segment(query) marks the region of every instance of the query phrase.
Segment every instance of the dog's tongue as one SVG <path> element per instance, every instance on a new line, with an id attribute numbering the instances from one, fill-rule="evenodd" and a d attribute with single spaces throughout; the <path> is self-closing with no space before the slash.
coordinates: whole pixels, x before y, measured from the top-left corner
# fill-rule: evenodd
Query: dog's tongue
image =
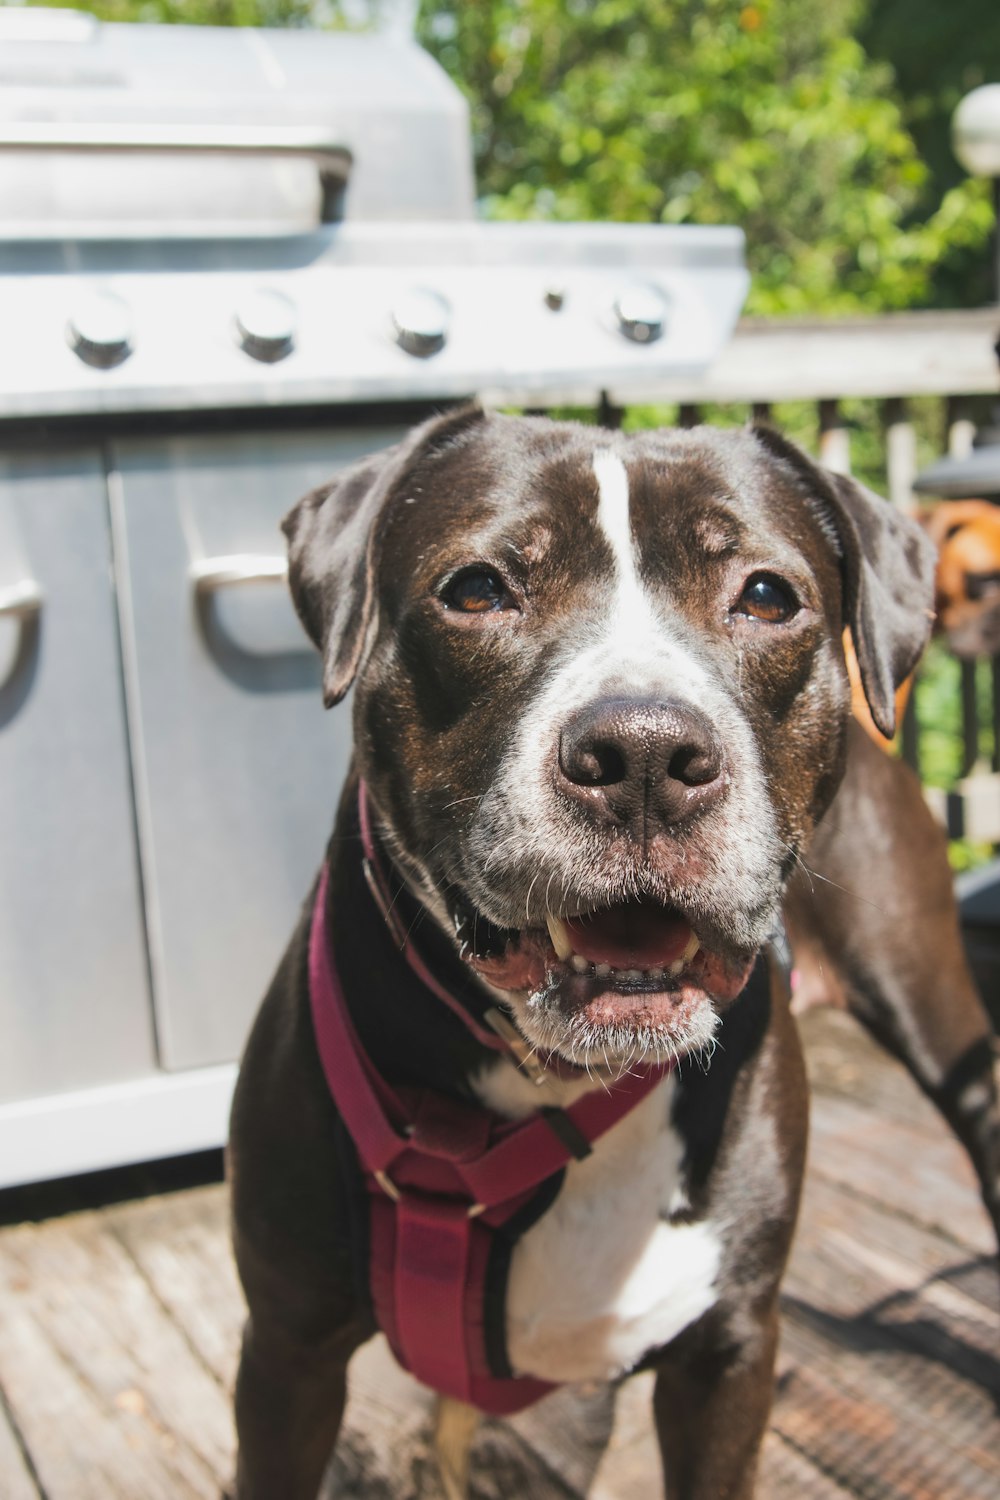
<path id="1" fill-rule="evenodd" d="M 692 936 L 692 929 L 682 916 L 656 905 L 636 902 L 565 920 L 574 951 L 590 962 L 607 964 L 617 969 L 647 969 L 667 966 L 683 954 Z"/>

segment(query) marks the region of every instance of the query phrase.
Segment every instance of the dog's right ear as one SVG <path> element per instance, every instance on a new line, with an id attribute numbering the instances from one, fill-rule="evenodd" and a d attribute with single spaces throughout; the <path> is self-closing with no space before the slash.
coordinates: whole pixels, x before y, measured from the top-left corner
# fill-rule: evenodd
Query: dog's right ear
<path id="1" fill-rule="evenodd" d="M 374 585 L 385 518 L 390 503 L 398 494 L 404 478 L 417 461 L 452 443 L 469 428 L 486 418 L 480 406 L 467 405 L 424 422 L 397 445 L 361 459 L 329 483 L 307 494 L 285 517 L 281 526 L 288 540 L 290 590 L 299 618 L 323 657 L 323 698 L 329 708 L 347 693 L 359 669 L 374 612 Z"/>

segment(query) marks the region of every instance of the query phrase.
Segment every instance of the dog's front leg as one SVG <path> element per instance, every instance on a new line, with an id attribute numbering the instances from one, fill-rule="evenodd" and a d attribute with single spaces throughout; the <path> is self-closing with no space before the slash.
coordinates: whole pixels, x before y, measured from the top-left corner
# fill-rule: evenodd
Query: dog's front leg
<path id="1" fill-rule="evenodd" d="M 234 1500 L 315 1500 L 338 1434 L 346 1398 L 346 1366 L 357 1340 L 342 1332 L 321 1342 L 294 1341 L 273 1331 L 261 1332 L 250 1318 L 244 1332 L 235 1403 L 239 1447 Z"/>
<path id="2" fill-rule="evenodd" d="M 654 1414 L 664 1470 L 666 1500 L 752 1500 L 759 1453 L 771 1409 L 778 1328 L 777 1294 L 763 1317 L 741 1332 L 739 1339 L 727 1338 L 723 1332 L 707 1336 L 694 1328 L 666 1351 L 658 1368 L 654 1396 Z"/>

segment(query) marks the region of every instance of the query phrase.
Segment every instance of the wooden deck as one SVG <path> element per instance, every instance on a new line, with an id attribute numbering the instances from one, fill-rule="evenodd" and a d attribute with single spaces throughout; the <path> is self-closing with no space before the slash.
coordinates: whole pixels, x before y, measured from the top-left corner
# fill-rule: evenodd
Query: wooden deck
<path id="1" fill-rule="evenodd" d="M 1000 1493 L 1000 1302 L 989 1228 L 963 1157 L 904 1074 L 880 1056 L 844 1016 L 811 1016 L 805 1029 L 815 1091 L 810 1172 L 799 1238 L 785 1289 L 784 1328 L 773 1417 L 759 1490 L 762 1500 L 995 1500 Z M 216 1496 L 233 1460 L 230 1397 L 243 1309 L 228 1250 L 225 1189 L 213 1183 L 22 1223 L 9 1220 L 62 1208 L 94 1184 L 0 1196 L 0 1477 L 1 1500 L 177 1500 Z M 661 1493 L 649 1420 L 649 1378 L 624 1384 L 615 1402 L 603 1391 L 562 1391 L 510 1423 L 484 1423 L 474 1451 L 473 1497 L 631 1500 Z M 348 1420 L 334 1466 L 330 1495 L 377 1500 L 427 1500 L 437 1492 L 426 1455 L 428 1400 L 375 1343 L 358 1355 Z M 140 1173 L 109 1179 L 113 1191 L 145 1181 Z"/>

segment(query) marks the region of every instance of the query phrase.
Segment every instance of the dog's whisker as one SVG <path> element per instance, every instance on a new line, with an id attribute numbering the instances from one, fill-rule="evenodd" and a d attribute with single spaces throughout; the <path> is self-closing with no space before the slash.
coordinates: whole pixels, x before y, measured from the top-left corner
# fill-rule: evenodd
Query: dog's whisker
<path id="1" fill-rule="evenodd" d="M 887 916 L 885 909 L 876 902 L 858 892 L 844 886 L 815 870 L 803 864 L 804 868 L 811 879 L 815 879 L 837 890 L 848 897 L 871 907 L 882 916 Z"/>

